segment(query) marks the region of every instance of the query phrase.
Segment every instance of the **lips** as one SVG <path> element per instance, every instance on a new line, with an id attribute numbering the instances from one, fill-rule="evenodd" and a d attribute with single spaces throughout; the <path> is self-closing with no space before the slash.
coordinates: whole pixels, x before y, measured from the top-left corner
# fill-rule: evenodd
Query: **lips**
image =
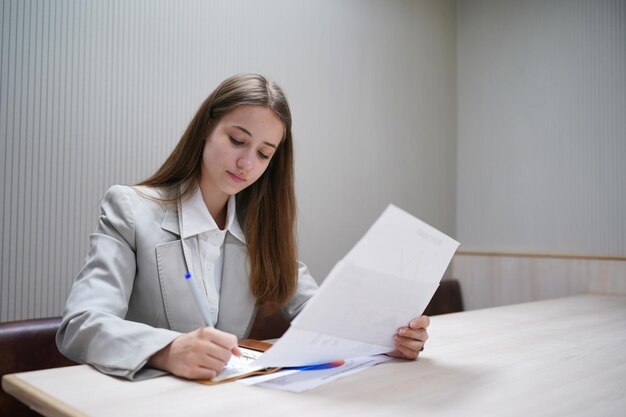
<path id="1" fill-rule="evenodd" d="M 246 179 L 239 176 L 229 171 L 227 171 L 227 172 L 230 177 L 234 182 L 241 183 L 246 182 Z"/>

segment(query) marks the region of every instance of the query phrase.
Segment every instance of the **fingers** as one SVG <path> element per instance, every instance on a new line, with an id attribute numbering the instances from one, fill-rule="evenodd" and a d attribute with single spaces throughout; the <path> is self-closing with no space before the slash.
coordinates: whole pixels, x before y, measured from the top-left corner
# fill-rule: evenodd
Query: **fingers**
<path id="1" fill-rule="evenodd" d="M 230 359 L 232 351 L 236 349 L 237 352 L 239 352 L 237 343 L 237 339 L 234 335 L 212 328 L 205 327 L 197 330 L 198 336 L 194 342 L 197 343 L 196 350 L 199 354 L 203 352 L 209 357 L 212 357 L 226 364 Z"/>
<path id="2" fill-rule="evenodd" d="M 242 353 L 238 346 L 235 346 L 235 347 L 231 349 L 231 353 L 236 356 L 239 357 L 243 356 L 242 355 Z"/>
<path id="3" fill-rule="evenodd" d="M 396 344 L 397 351 L 400 355 L 401 356 L 396 356 L 403 359 L 414 360 L 419 356 L 419 350 L 414 350 L 405 346 L 398 344 Z"/>
<path id="4" fill-rule="evenodd" d="M 238 341 L 236 336 L 219 330 L 211 328 L 212 332 L 215 337 L 213 341 L 223 348 L 228 350 L 232 354 L 238 357 L 242 354 L 238 346 Z M 230 353 L 228 357 L 230 358 Z"/>
<path id="5" fill-rule="evenodd" d="M 197 367 L 215 371 L 219 373 L 229 361 L 233 351 L 240 353 L 237 344 L 237 339 L 234 335 L 212 328 L 202 328 L 197 330 L 197 336 L 194 340 L 194 345 L 192 349 L 192 354 L 190 359 L 192 363 L 196 362 Z"/>
<path id="6" fill-rule="evenodd" d="M 395 335 L 395 340 L 400 343 L 409 347 L 413 347 L 417 348 L 417 350 L 421 349 L 429 337 L 426 329 L 414 330 L 403 328 Z"/>
<path id="7" fill-rule="evenodd" d="M 430 318 L 427 316 L 425 316 L 424 315 L 417 318 L 412 319 L 409 324 L 410 329 L 417 329 L 422 328 L 426 329 L 430 324 Z"/>
<path id="8" fill-rule="evenodd" d="M 390 356 L 401 357 L 407 359 L 415 359 L 419 356 L 419 352 L 423 351 L 424 345 L 428 338 L 427 328 L 430 324 L 430 319 L 426 316 L 421 316 L 410 321 L 408 326 L 400 328 L 394 338 L 395 345 L 397 350 Z"/>
<path id="9" fill-rule="evenodd" d="M 237 344 L 237 339 L 234 335 L 212 328 L 202 328 L 180 336 L 163 349 L 155 354 L 149 361 L 152 366 L 168 371 L 178 376 L 190 379 L 209 379 L 215 377 L 229 361 L 232 353 L 240 354 Z"/>
<path id="10" fill-rule="evenodd" d="M 199 332 L 199 336 L 204 340 L 211 342 L 216 345 L 230 352 L 234 349 L 238 351 L 238 342 L 236 336 L 232 334 L 224 332 L 214 328 L 207 327 L 196 330 Z"/>
<path id="11" fill-rule="evenodd" d="M 424 333 L 420 333 L 417 337 L 405 337 L 397 335 L 394 336 L 395 345 L 396 349 L 402 353 L 405 358 L 410 359 L 414 359 L 418 356 L 420 351 L 422 351 L 426 341 L 428 337 L 428 335 Z"/>

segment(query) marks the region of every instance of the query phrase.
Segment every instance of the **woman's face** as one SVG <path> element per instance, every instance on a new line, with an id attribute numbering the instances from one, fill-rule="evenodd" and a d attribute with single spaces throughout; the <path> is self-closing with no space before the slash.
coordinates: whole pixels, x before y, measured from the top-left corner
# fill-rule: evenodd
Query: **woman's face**
<path id="1" fill-rule="evenodd" d="M 226 198 L 230 195 L 236 194 L 252 184 L 265 172 L 282 139 L 284 132 L 284 127 L 282 122 L 274 112 L 266 107 L 253 105 L 241 105 L 223 117 L 206 140 L 203 153 L 200 177 L 200 185 L 202 190 L 209 193 L 209 198 Z"/>

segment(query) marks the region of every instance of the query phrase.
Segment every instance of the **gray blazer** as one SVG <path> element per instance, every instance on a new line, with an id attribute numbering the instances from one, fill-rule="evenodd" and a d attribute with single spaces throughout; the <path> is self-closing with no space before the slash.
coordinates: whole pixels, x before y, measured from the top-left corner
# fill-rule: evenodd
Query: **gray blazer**
<path id="1" fill-rule="evenodd" d="M 105 373 L 132 379 L 144 379 L 164 373 L 145 366 L 148 359 L 182 333 L 188 332 L 204 326 L 203 318 L 196 305 L 184 276 L 188 268 L 200 289 L 204 287 L 199 254 L 197 235 L 181 236 L 178 207 L 164 204 L 155 199 L 157 192 L 146 187 L 113 186 L 106 192 L 100 207 L 101 212 L 96 232 L 90 236 L 90 249 L 85 265 L 76 277 L 64 310 L 63 320 L 56 337 L 57 346 L 64 355 L 77 362 L 90 364 Z M 244 242 L 228 232 L 224 242 L 224 260 L 217 322 L 214 327 L 242 338 L 248 336 L 256 314 L 255 299 L 250 290 L 246 247 Z M 305 303 L 317 290 L 317 285 L 304 265 L 300 264 L 297 292 L 281 310 L 281 315 L 290 320 L 301 311 Z M 202 308 L 213 308 L 208 301 Z"/>

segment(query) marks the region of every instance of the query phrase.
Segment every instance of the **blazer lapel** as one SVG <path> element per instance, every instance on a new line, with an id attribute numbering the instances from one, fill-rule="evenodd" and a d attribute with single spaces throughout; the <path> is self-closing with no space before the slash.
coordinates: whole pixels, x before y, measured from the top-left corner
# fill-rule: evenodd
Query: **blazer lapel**
<path id="1" fill-rule="evenodd" d="M 219 305 L 218 319 L 216 327 L 224 331 L 234 334 L 239 338 L 245 338 L 251 329 L 251 324 L 256 308 L 256 301 L 249 287 L 249 276 L 246 246 L 228 232 L 224 244 L 224 262 Z"/>
<path id="2" fill-rule="evenodd" d="M 157 247 L 157 257 L 160 279 L 167 319 L 171 329 L 183 332 L 191 331 L 205 325 L 202 316 L 195 303 L 184 276 L 188 268 L 199 289 L 205 290 L 201 272 L 200 257 L 197 236 L 189 236 L 178 241 L 162 244 Z M 256 301 L 250 290 L 249 283 L 249 273 L 247 261 L 247 249 L 244 242 L 227 232 L 225 240 L 222 276 L 217 323 L 209 323 L 221 330 L 234 334 L 239 338 L 245 338 L 250 331 L 256 308 Z M 166 230 L 180 237 L 180 210 L 175 206 L 168 206 L 161 227 Z M 202 308 L 211 309 L 207 301 L 203 298 Z"/>
<path id="3" fill-rule="evenodd" d="M 165 214 L 161 226 L 161 228 L 174 234 L 180 236 L 179 222 L 178 217 L 178 211 L 176 207 L 170 204 L 165 207 L 166 209 Z"/>
<path id="4" fill-rule="evenodd" d="M 202 278 L 197 236 L 191 236 L 183 239 L 158 245 L 156 251 L 159 279 L 164 302 L 166 316 L 171 329 L 182 332 L 188 332 L 206 326 L 198 307 L 209 310 L 208 302 L 202 297 L 203 305 L 197 307 L 184 274 L 189 271 L 201 291 L 205 291 Z M 165 230 L 180 236 L 179 212 L 175 206 L 168 206 L 161 227 Z M 209 323 L 211 327 L 215 323 Z"/>

